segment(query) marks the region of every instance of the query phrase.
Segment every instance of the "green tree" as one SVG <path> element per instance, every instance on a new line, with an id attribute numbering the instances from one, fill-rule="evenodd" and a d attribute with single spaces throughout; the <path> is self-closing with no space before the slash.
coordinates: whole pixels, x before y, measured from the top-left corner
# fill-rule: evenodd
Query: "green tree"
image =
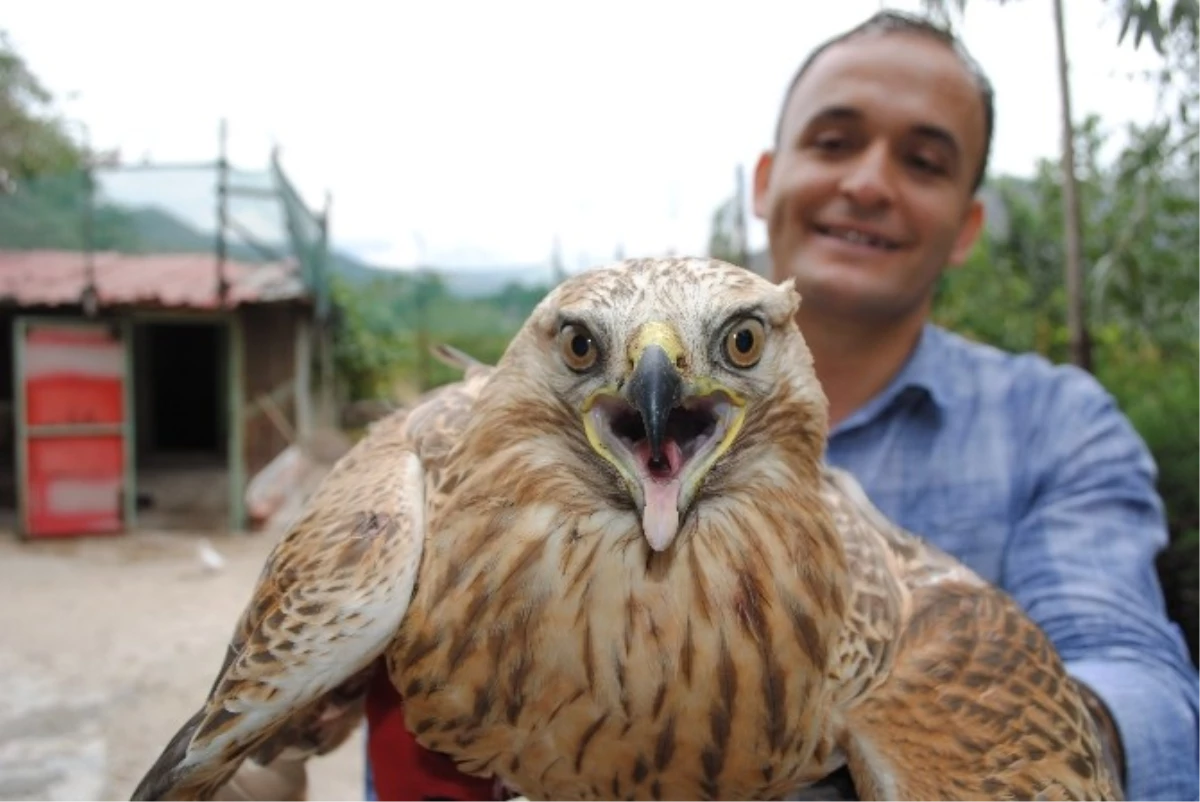
<path id="1" fill-rule="evenodd" d="M 69 121 L 55 109 L 54 98 L 12 46 L 6 33 L 0 30 L 0 246 L 13 248 L 102 249 L 136 249 L 137 233 L 129 213 L 92 201 L 92 178 L 89 172 L 90 154 L 71 136 Z"/>
<path id="2" fill-rule="evenodd" d="M 711 222 L 708 250 L 709 256 L 726 262 L 748 268 L 750 263 L 745 215 L 745 188 L 744 169 L 740 164 L 735 171 L 735 189 L 733 195 L 719 205 L 714 212 Z"/>
<path id="3" fill-rule="evenodd" d="M 44 87 L 12 45 L 6 32 L 0 30 L 0 191 L 11 191 L 17 181 L 46 173 L 57 173 L 79 168 L 84 162 L 84 153 L 68 132 L 68 124 L 54 109 L 52 94 Z"/>
<path id="4" fill-rule="evenodd" d="M 1061 156 L 1064 253 L 1067 325 L 1072 362 L 1086 369 L 1091 369 L 1093 360 L 1086 308 L 1083 247 L 1083 215 L 1076 172 L 1075 129 L 1072 115 L 1068 60 L 1065 45 L 1065 26 L 1062 0 L 1053 0 L 1058 62 L 1057 76 L 1060 92 L 1061 129 L 1062 152 Z M 1132 30 L 1135 49 L 1147 35 L 1155 48 L 1168 62 L 1160 79 L 1161 86 L 1175 83 L 1175 62 L 1196 50 L 1197 26 L 1200 22 L 1200 2 L 1196 0 L 1176 0 L 1168 9 L 1156 0 L 1108 0 L 1122 19 L 1118 45 Z M 922 5 L 930 15 L 949 25 L 964 16 L 967 0 L 923 0 Z M 1002 5 L 1009 0 L 996 0 Z"/>
<path id="5" fill-rule="evenodd" d="M 544 297 L 550 287 L 509 284 L 489 296 L 464 298 L 451 291 L 438 273 L 428 270 L 420 274 L 394 273 L 381 275 L 368 283 L 358 284 L 334 277 L 332 288 L 337 321 L 334 352 L 336 372 L 348 401 L 380 399 L 396 401 L 398 388 L 417 391 L 427 389 L 461 378 L 461 373 L 429 356 L 429 349 L 440 343 L 451 345 L 485 362 L 495 362 L 538 302 Z"/>
<path id="6" fill-rule="evenodd" d="M 731 197 L 726 200 L 714 211 L 711 222 L 708 249 L 708 256 L 734 264 L 742 264 L 743 255 L 740 248 L 735 227 L 736 213 L 736 197 Z"/>

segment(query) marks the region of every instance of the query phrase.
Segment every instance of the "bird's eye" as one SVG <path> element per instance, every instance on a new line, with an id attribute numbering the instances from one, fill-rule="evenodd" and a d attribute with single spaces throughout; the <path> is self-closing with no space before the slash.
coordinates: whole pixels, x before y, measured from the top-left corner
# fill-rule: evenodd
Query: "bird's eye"
<path id="1" fill-rule="evenodd" d="M 562 328 L 559 339 L 561 352 L 566 363 L 574 371 L 586 371 L 596 364 L 599 356 L 599 349 L 592 334 L 584 327 L 578 324 L 568 324 Z"/>
<path id="2" fill-rule="evenodd" d="M 725 355 L 732 365 L 739 368 L 749 368 L 755 366 L 761 357 L 765 342 L 765 332 L 761 323 L 755 319 L 746 319 L 738 323 L 728 330 L 725 339 Z"/>

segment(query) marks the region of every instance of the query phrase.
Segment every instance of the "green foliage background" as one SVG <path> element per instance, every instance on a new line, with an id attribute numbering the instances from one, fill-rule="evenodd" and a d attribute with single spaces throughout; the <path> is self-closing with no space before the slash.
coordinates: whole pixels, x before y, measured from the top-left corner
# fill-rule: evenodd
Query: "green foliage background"
<path id="1" fill-rule="evenodd" d="M 460 378 L 461 372 L 425 355 L 428 347 L 440 343 L 452 345 L 482 361 L 493 363 L 497 361 L 522 323 L 549 287 L 510 285 L 497 293 L 470 299 L 449 292 L 436 274 L 384 274 L 364 283 L 335 278 L 332 288 L 337 317 L 337 336 L 335 342 L 335 364 L 348 401 L 371 399 L 397 400 Z M 422 328 L 427 346 L 424 350 L 417 346 Z"/>

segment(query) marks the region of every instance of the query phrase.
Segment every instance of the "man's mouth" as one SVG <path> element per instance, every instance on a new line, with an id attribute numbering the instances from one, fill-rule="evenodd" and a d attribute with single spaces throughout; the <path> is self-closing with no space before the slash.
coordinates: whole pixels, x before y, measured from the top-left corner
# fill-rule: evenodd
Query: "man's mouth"
<path id="1" fill-rule="evenodd" d="M 886 251 L 894 251 L 901 247 L 899 243 L 884 236 L 852 228 L 840 226 L 828 226 L 816 224 L 812 227 L 820 235 L 840 240 L 855 245 L 874 248 Z"/>
<path id="2" fill-rule="evenodd" d="M 617 467 L 640 492 L 645 535 L 652 548 L 660 551 L 669 546 L 679 526 L 680 517 L 690 503 L 700 479 L 717 456 L 737 418 L 739 408 L 725 392 L 717 391 L 710 394 L 684 397 L 667 414 L 657 448 L 649 432 L 641 411 L 621 397 L 608 395 L 598 398 L 589 412 L 591 427 Z"/>

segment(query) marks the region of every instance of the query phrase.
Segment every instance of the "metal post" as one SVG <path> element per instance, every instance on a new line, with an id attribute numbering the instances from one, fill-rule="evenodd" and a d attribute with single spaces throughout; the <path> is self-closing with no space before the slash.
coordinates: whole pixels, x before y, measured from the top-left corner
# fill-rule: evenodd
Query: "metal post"
<path id="1" fill-rule="evenodd" d="M 98 291 L 96 285 L 95 258 L 95 186 L 92 166 L 90 162 L 85 164 L 83 176 L 84 192 L 83 246 L 85 263 L 85 284 L 80 301 L 85 316 L 92 317 L 98 312 Z"/>
<path id="2" fill-rule="evenodd" d="M 1072 363 L 1091 372 L 1091 352 L 1086 323 L 1082 258 L 1082 219 L 1076 182 L 1073 116 L 1071 112 L 1068 61 L 1066 52 L 1064 15 L 1062 0 L 1054 0 L 1053 5 L 1056 32 L 1060 98 L 1062 123 L 1062 148 L 1061 159 L 1062 171 L 1066 260 L 1065 271 L 1067 302 L 1067 320 Z"/>
<path id="3" fill-rule="evenodd" d="M 228 223 L 228 172 L 229 166 L 227 148 L 227 120 L 223 118 L 219 122 L 217 172 L 216 244 L 216 265 L 218 302 L 223 308 L 227 297 L 228 283 L 225 273 L 227 251 L 226 238 L 226 231 Z"/>
<path id="4" fill-rule="evenodd" d="M 92 152 L 90 130 L 86 124 L 81 122 L 80 126 L 83 133 L 83 201 L 82 242 L 85 264 L 85 283 L 80 300 L 85 316 L 91 317 L 98 312 L 98 291 L 96 285 L 95 260 L 95 184 L 94 171 L 97 166 Z"/>
<path id="5" fill-rule="evenodd" d="M 135 382 L 134 323 L 130 317 L 124 316 L 120 323 L 124 363 L 122 413 L 124 459 L 123 478 L 124 485 L 123 504 L 125 531 L 134 531 L 137 527 L 137 489 L 138 483 L 137 460 L 137 410 L 134 390 Z"/>
<path id="6" fill-rule="evenodd" d="M 427 299 L 426 285 L 428 276 L 426 267 L 420 266 L 417 272 L 416 305 L 416 345 L 418 388 L 419 392 L 423 393 L 429 389 L 430 379 L 430 359 L 426 303 Z"/>
<path id="7" fill-rule="evenodd" d="M 430 375 L 427 311 L 427 282 L 432 272 L 426 263 L 427 250 L 423 235 L 418 231 L 413 231 L 412 236 L 417 249 L 418 262 L 415 272 L 415 283 L 416 365 L 418 391 L 424 393 L 428 388 Z"/>
<path id="8" fill-rule="evenodd" d="M 330 239 L 330 218 L 332 202 L 332 196 L 330 191 L 326 189 L 324 197 L 324 206 L 318 220 L 320 235 L 320 240 L 317 260 L 314 266 L 315 270 L 314 282 L 318 293 L 319 316 L 321 320 L 325 320 L 329 314 L 331 302 L 330 293 L 329 259 Z"/>
<path id="9" fill-rule="evenodd" d="M 734 252 L 740 266 L 749 269 L 750 265 L 748 246 L 748 238 L 745 211 L 746 204 L 745 195 L 744 166 L 738 163 L 736 171 L 736 179 L 734 221 L 735 235 L 737 240 L 734 246 Z"/>
<path id="10" fill-rule="evenodd" d="M 225 340 L 227 347 L 227 413 L 229 417 L 228 452 L 229 527 L 232 532 L 242 531 L 245 526 L 245 502 L 246 480 L 245 447 L 245 375 L 244 333 L 241 318 L 235 314 L 227 318 L 225 328 Z"/>
<path id="11" fill-rule="evenodd" d="M 332 201 L 331 193 L 327 189 L 324 199 L 324 208 L 318 217 L 319 243 L 317 258 L 314 264 L 314 288 L 317 306 L 316 325 L 320 380 L 320 417 L 322 424 L 328 427 L 336 427 L 338 422 L 336 403 L 336 388 L 332 341 L 333 333 L 329 276 L 329 262 L 328 258 L 331 226 L 330 221 Z"/>
<path id="12" fill-rule="evenodd" d="M 300 316 L 296 322 L 294 348 L 294 396 L 296 429 L 300 443 L 307 444 L 311 437 L 313 429 L 312 402 L 313 383 L 312 378 L 312 340 L 314 327 L 308 317 Z"/>

